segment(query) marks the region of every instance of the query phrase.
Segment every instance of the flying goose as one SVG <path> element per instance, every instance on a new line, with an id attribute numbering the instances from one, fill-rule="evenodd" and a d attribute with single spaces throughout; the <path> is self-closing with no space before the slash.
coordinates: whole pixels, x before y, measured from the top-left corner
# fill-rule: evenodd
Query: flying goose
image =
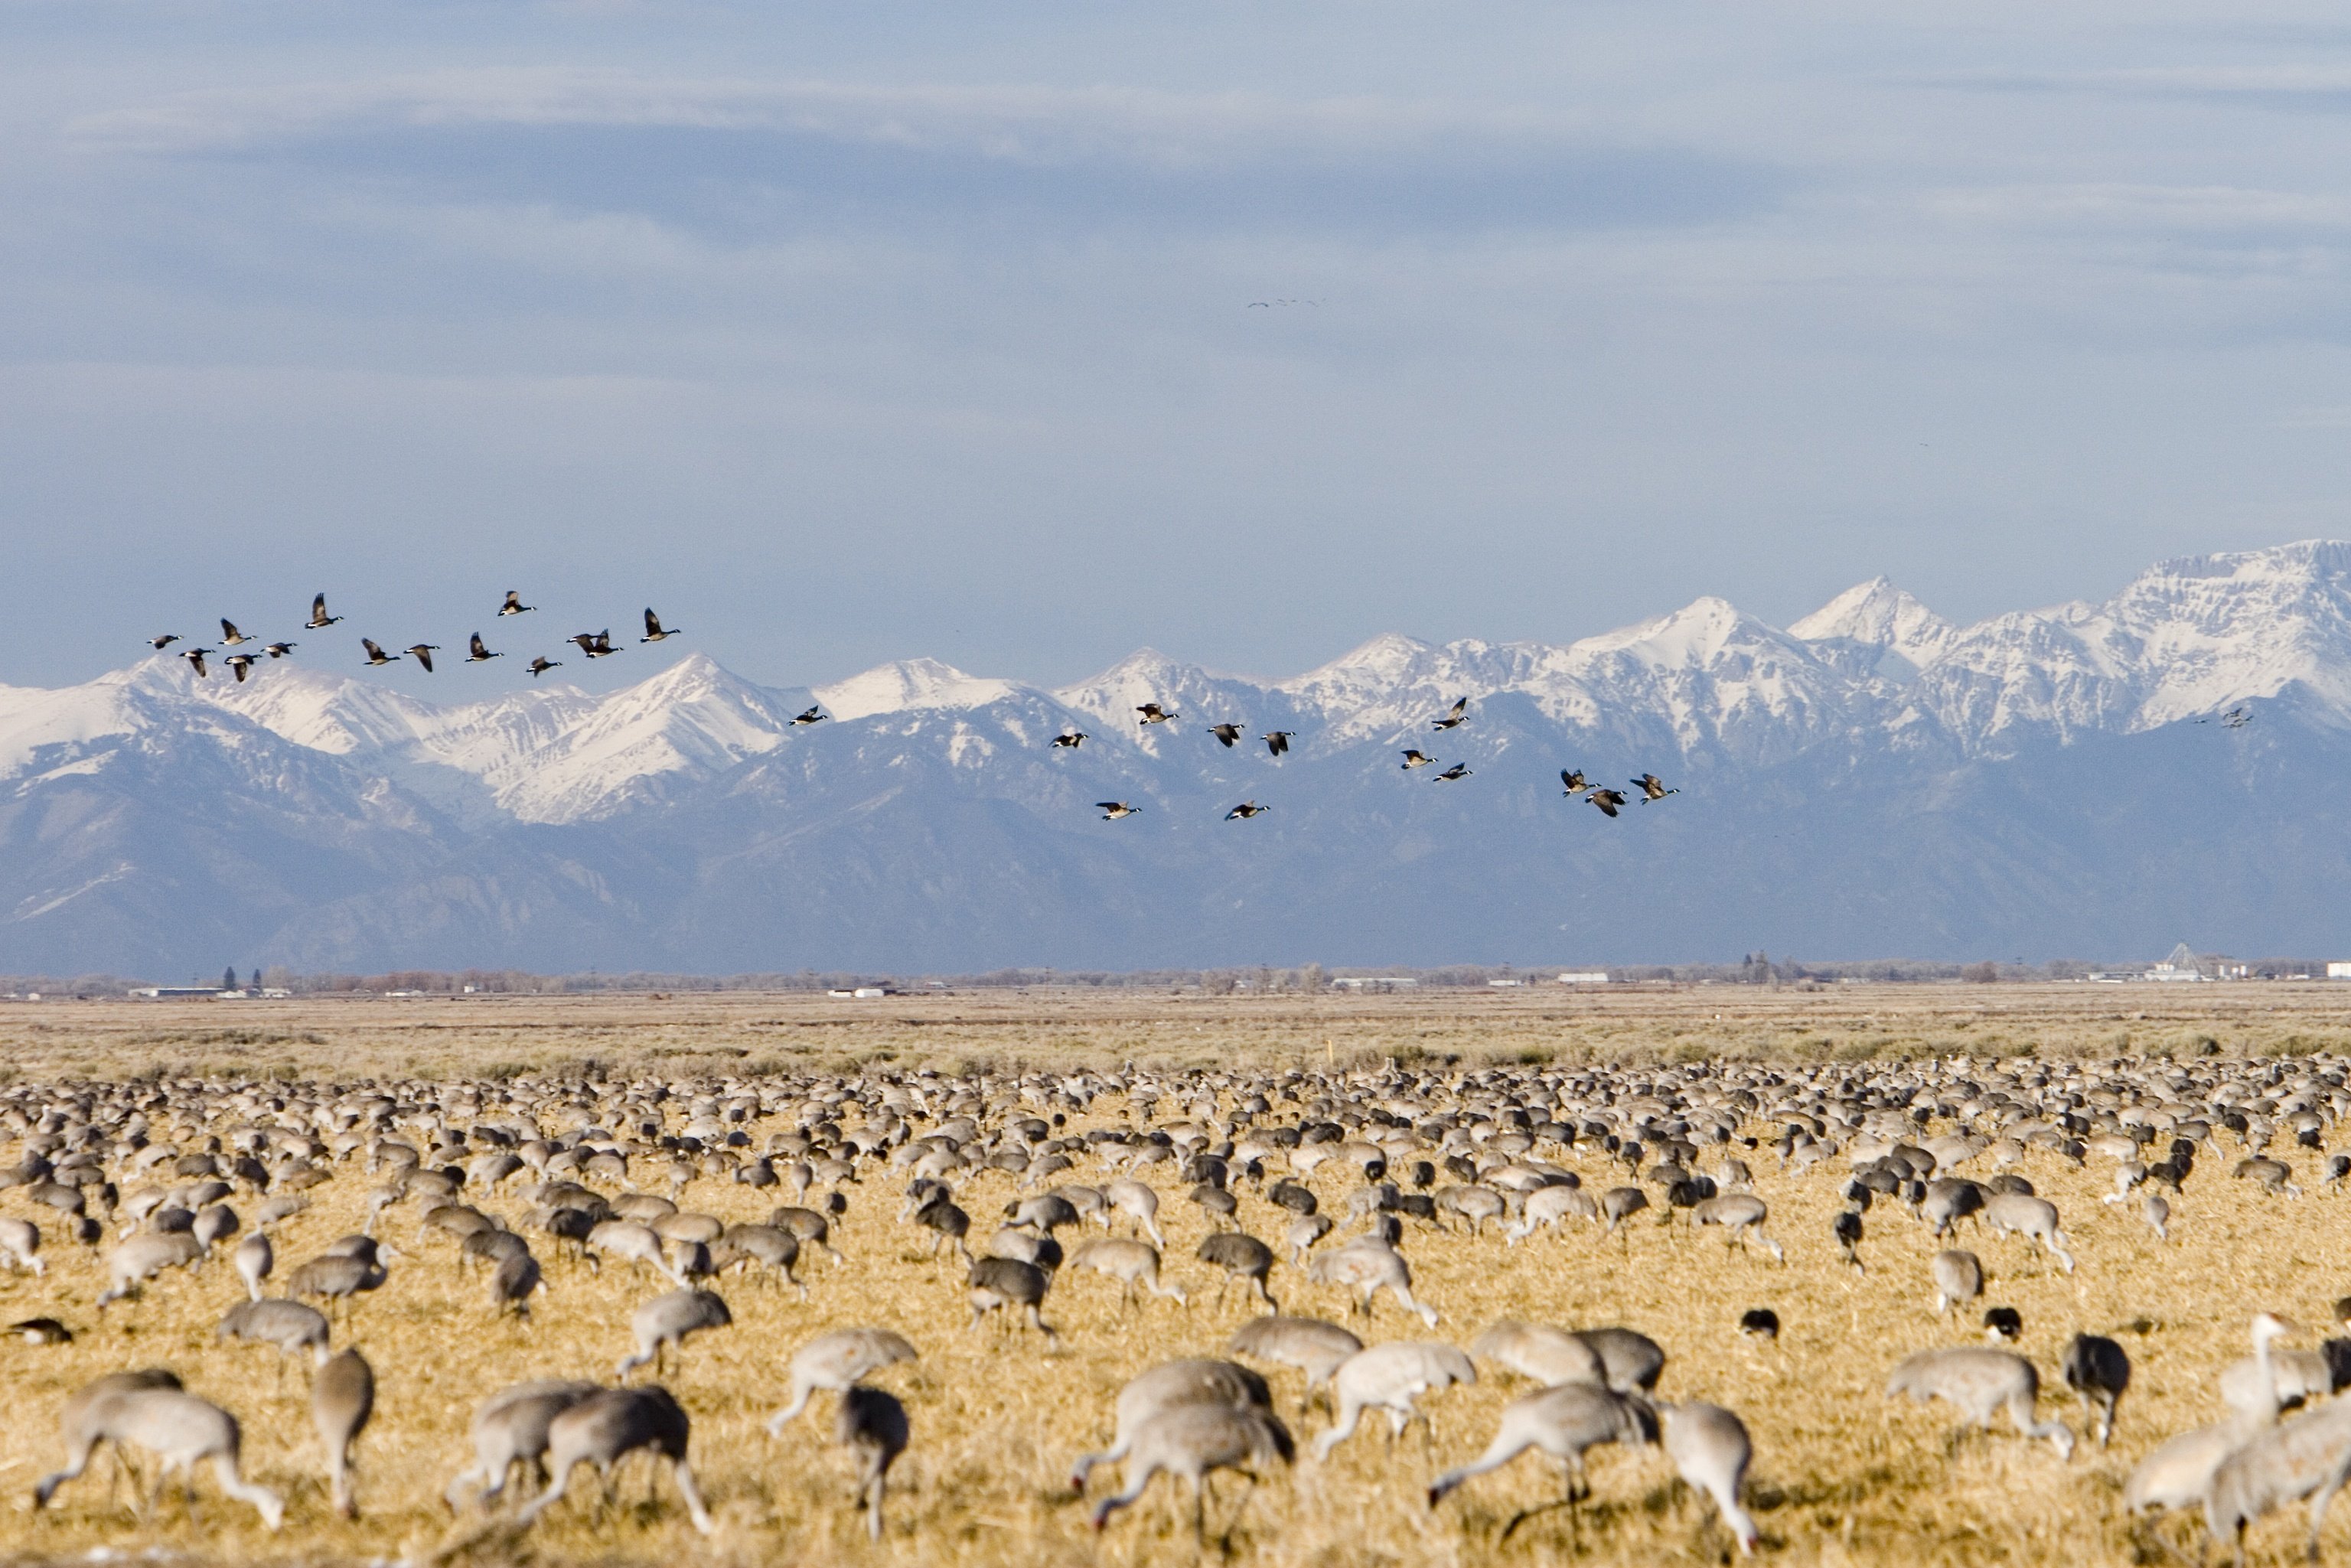
<path id="1" fill-rule="evenodd" d="M 208 674 L 205 662 L 208 650 L 200 648 L 183 652 L 178 656 L 190 662 L 197 679 L 206 678 Z"/>
<path id="2" fill-rule="evenodd" d="M 1090 736 L 1084 731 L 1071 731 L 1056 736 L 1050 743 L 1051 747 L 1074 749 L 1080 747 Z"/>
<path id="3" fill-rule="evenodd" d="M 1592 787 L 1581 770 L 1562 769 L 1560 777 L 1567 796 L 1571 798 L 1587 792 Z"/>
<path id="4" fill-rule="evenodd" d="M 1276 729 L 1259 737 L 1268 745 L 1270 755 L 1277 758 L 1286 754 L 1290 748 L 1289 743 L 1295 732 Z"/>
<path id="5" fill-rule="evenodd" d="M 1447 716 L 1433 722 L 1433 728 L 1437 730 L 1448 730 L 1466 722 L 1466 711 L 1468 699 L 1465 697 L 1457 701 L 1447 712 Z"/>
<path id="6" fill-rule="evenodd" d="M 1208 727 L 1208 732 L 1217 737 L 1226 748 L 1231 748 L 1243 733 L 1241 727 L 1228 722 Z"/>
<path id="7" fill-rule="evenodd" d="M 1104 801 L 1095 803 L 1098 809 L 1103 811 L 1103 821 L 1114 821 L 1128 815 L 1134 814 L 1140 809 L 1123 801 Z"/>
<path id="8" fill-rule="evenodd" d="M 534 679 L 549 669 L 561 667 L 560 662 L 549 660 L 543 656 L 536 656 L 528 667 L 528 672 Z"/>
<path id="9" fill-rule="evenodd" d="M 298 644 L 289 642 L 278 642 L 269 643 L 265 646 L 265 652 L 271 659 L 277 659 L 288 656 Z"/>
<path id="10" fill-rule="evenodd" d="M 811 726 L 821 721 L 827 716 L 821 710 L 820 706 L 812 706 L 789 722 L 795 726 Z"/>
<path id="11" fill-rule="evenodd" d="M 417 659 L 426 672 L 430 674 L 434 668 L 430 656 L 431 653 L 438 650 L 439 645 L 424 644 L 420 643 L 409 647 L 402 652 Z"/>
<path id="12" fill-rule="evenodd" d="M 1457 764 L 1435 776 L 1435 781 L 1454 781 L 1469 776 L 1472 770 L 1465 764 Z"/>
<path id="13" fill-rule="evenodd" d="M 1613 818 L 1618 816 L 1618 809 L 1626 802 L 1626 796 L 1620 791 L 1604 788 L 1595 788 L 1590 790 L 1587 799 L 1608 817 Z"/>
<path id="14" fill-rule="evenodd" d="M 183 640 L 176 634 L 168 633 L 150 638 L 152 647 L 160 653 L 172 643 Z"/>
<path id="15" fill-rule="evenodd" d="M 1248 820 L 1270 810 L 1251 800 L 1238 804 L 1227 813 L 1225 820 Z"/>
<path id="16" fill-rule="evenodd" d="M 339 622 L 344 618 L 328 615 L 326 595 L 321 592 L 315 595 L 309 619 L 304 624 L 307 629 L 321 629 Z"/>
<path id="17" fill-rule="evenodd" d="M 521 604 L 518 591 L 507 590 L 506 593 L 503 604 L 496 613 L 501 616 L 510 616 L 534 611 L 537 607 Z"/>
<path id="18" fill-rule="evenodd" d="M 1180 714 L 1163 709 L 1156 702 L 1147 702 L 1135 709 L 1142 716 L 1140 723 L 1145 727 L 1168 722 L 1180 716 Z"/>
<path id="19" fill-rule="evenodd" d="M 1401 753 L 1405 760 L 1400 765 L 1401 768 L 1408 770 L 1426 766 L 1435 760 L 1416 749 L 1405 749 Z"/>
<path id="20" fill-rule="evenodd" d="M 488 650 L 479 633 L 475 632 L 470 638 L 470 650 L 465 662 L 474 663 L 486 662 L 504 654 Z"/>
<path id="21" fill-rule="evenodd" d="M 584 654 L 590 659 L 607 656 L 616 652 L 611 645 L 609 630 L 593 634 L 584 633 L 575 634 L 569 639 L 580 646 Z"/>
<path id="22" fill-rule="evenodd" d="M 365 663 L 371 666 L 381 666 L 393 662 L 394 656 L 388 653 L 370 639 L 363 637 L 361 641 L 367 653 Z"/>
<path id="23" fill-rule="evenodd" d="M 223 641 L 225 644 L 233 646 L 250 640 L 246 634 L 242 633 L 233 622 L 223 617 L 220 622 L 223 629 Z"/>
<path id="24" fill-rule="evenodd" d="M 1669 795 L 1681 792 L 1677 789 L 1667 789 L 1660 779 L 1653 773 L 1646 773 L 1630 781 L 1643 791 L 1643 804 L 1661 800 Z"/>
<path id="25" fill-rule="evenodd" d="M 231 669 L 238 685 L 244 683 L 249 670 L 257 661 L 256 656 L 239 653 L 229 656 L 224 660 L 225 664 Z"/>
<path id="26" fill-rule="evenodd" d="M 656 643 L 679 633 L 679 629 L 664 629 L 655 612 L 650 606 L 644 612 L 645 634 L 640 641 L 643 643 Z"/>

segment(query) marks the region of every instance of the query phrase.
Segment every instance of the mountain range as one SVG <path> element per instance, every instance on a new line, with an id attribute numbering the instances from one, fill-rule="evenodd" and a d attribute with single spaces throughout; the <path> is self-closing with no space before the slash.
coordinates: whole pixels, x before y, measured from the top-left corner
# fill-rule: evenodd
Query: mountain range
<path id="1" fill-rule="evenodd" d="M 2318 541 L 2157 564 L 2113 597 L 1956 625 L 1880 578 L 1781 630 L 1710 597 L 1631 627 L 1562 644 L 1378 638 L 1304 675 L 1267 682 L 1217 674 L 1144 649 L 1091 679 L 1053 690 L 911 658 L 815 689 L 760 687 L 695 653 L 605 696 L 555 684 L 442 705 L 301 662 L 264 662 L 243 685 L 163 655 L 67 689 L 0 687 L 0 971 L 181 976 L 235 963 L 315 970 L 481 967 L 941 973 L 1013 966 L 1120 968 L 1259 963 L 1667 962 L 1766 950 L 1812 958 L 2139 956 L 2189 940 L 2245 954 L 2351 951 L 2351 544 Z M 1681 793 L 1608 820 L 1558 784 L 1564 767 L 1612 785 L 1653 769 Z M 1287 758 L 1205 733 L 1224 721 L 1296 733 Z M 1407 746 L 1472 769 L 1454 783 L 1397 765 Z M 1431 722 L 1466 696 L 1469 721 L 1442 733 Z M 1150 701 L 1183 716 L 1144 727 L 1134 710 Z M 1091 805 L 1113 799 L 1140 810 L 1111 823 Z M 1270 808 L 1253 821 L 1223 820 L 1245 798 Z"/>

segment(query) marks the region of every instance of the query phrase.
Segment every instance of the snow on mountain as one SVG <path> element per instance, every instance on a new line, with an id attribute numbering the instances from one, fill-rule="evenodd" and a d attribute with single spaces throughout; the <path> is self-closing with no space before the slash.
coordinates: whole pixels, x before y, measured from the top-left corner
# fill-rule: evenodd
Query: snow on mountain
<path id="1" fill-rule="evenodd" d="M 1959 629 L 1881 576 L 1852 587 L 1787 629 L 1790 636 L 1815 646 L 1815 654 L 1853 673 L 1903 683 L 1950 649 Z"/>
<path id="2" fill-rule="evenodd" d="M 835 720 L 847 720 L 913 709 L 981 706 L 1008 695 L 1016 689 L 1011 683 L 973 676 L 935 659 L 918 658 L 880 665 L 838 683 L 813 688 L 813 695 Z"/>

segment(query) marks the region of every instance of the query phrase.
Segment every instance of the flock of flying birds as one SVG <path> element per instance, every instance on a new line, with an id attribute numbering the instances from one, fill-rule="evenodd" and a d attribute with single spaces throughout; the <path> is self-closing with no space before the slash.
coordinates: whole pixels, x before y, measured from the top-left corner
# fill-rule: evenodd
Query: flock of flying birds
<path id="1" fill-rule="evenodd" d="M 1625 791 L 1593 785 L 1580 769 L 1562 769 L 1559 775 L 1568 799 L 1584 798 L 1609 818 L 1615 818 L 1630 798 Z M 1681 792 L 1677 788 L 1669 788 L 1652 771 L 1629 780 L 1645 805 Z M 1459 728 L 1468 722 L 1469 699 L 1463 697 L 1432 723 L 1432 729 L 1440 732 Z M 1168 723 L 1182 716 L 1156 702 L 1147 702 L 1135 708 L 1144 727 Z M 1124 800 L 1094 802 L 1106 822 L 1136 814 L 1142 809 Z M 1229 750 L 1246 733 L 1240 725 L 1226 722 L 1207 727 L 1206 731 Z M 1277 760 L 1287 753 L 1295 732 L 1276 729 L 1259 737 Z M 1271 809 L 1249 799 L 1225 813 L 1225 821 L 1247 821 Z M 1408 771 L 1435 765 L 1437 759 L 1416 748 L 1405 748 L 1400 768 Z M 1075 750 L 1092 737 L 1085 732 L 1074 730 L 1059 735 L 1049 744 L 1055 747 Z M 1468 778 L 1473 771 L 1466 763 L 1456 763 L 1433 776 L 1434 781 L 1448 782 Z"/>

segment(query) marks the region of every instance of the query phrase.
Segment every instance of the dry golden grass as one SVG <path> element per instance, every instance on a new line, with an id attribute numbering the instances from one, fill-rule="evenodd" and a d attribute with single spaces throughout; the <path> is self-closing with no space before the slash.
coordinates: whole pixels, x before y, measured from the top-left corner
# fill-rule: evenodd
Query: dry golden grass
<path id="1" fill-rule="evenodd" d="M 1171 1354 L 1217 1354 L 1250 1310 L 1190 1257 L 1207 1227 L 1162 1174 L 1169 1270 L 1196 1298 L 1121 1318 L 1108 1281 L 1066 1273 L 1046 1305 L 1062 1347 L 993 1325 L 970 1333 L 959 1267 L 932 1264 L 883 1178 L 853 1190 L 840 1267 L 805 1260 L 810 1298 L 728 1279 L 737 1327 L 697 1338 L 665 1379 L 695 1418 L 693 1454 L 720 1530 L 695 1536 L 667 1487 L 632 1470 L 610 1512 L 567 1502 L 525 1538 L 442 1506 L 440 1490 L 467 1458 L 465 1422 L 484 1394 L 528 1375 L 609 1378 L 653 1280 L 549 1263 L 551 1286 L 529 1328 L 492 1321 L 481 1274 L 459 1274 L 450 1244 L 428 1240 L 337 1329 L 377 1366 L 378 1414 L 359 1448 L 360 1522 L 329 1516 L 308 1422 L 308 1364 L 213 1341 L 213 1326 L 242 1289 L 225 1265 L 162 1280 L 96 1322 L 97 1257 L 54 1244 L 48 1278 L 0 1277 L 0 1315 L 57 1314 L 86 1333 L 69 1348 L 1 1345 L 0 1473 L 20 1500 L 59 1460 L 54 1414 L 69 1391 L 106 1370 L 164 1364 L 245 1421 L 247 1473 L 291 1496 L 281 1535 L 200 1481 L 201 1521 L 172 1502 L 144 1523 L 107 1504 L 103 1461 L 42 1515 L 0 1508 L 0 1552 L 33 1560 L 149 1545 L 218 1561 L 409 1560 L 1187 1564 L 1198 1561 L 1188 1514 L 1166 1482 L 1097 1539 L 1065 1486 L 1069 1458 L 1108 1439 L 1112 1397 L 1126 1376 Z M 2350 1281 L 2351 1198 L 2266 1199 L 2208 1158 L 2175 1205 L 2174 1246 L 2155 1248 L 2133 1208 L 2101 1205 L 2107 1175 L 2036 1153 L 2020 1168 L 2063 1209 L 2081 1265 L 2070 1278 L 2019 1240 L 1970 1235 L 2051 1385 L 2058 1347 L 2077 1328 L 2116 1334 L 2137 1367 L 2111 1451 L 2085 1444 L 2070 1465 L 2004 1431 L 1950 1445 L 1949 1409 L 1886 1400 L 1886 1372 L 1911 1349 L 1972 1340 L 1974 1324 L 1935 1317 L 1925 1267 L 1938 1243 L 1888 1206 L 1872 1211 L 1858 1279 L 1828 1239 L 1841 1173 L 1783 1179 L 1768 1155 L 1753 1161 L 1788 1267 L 1641 1216 L 1619 1242 L 1581 1227 L 1520 1245 L 1417 1231 L 1405 1239 L 1419 1292 L 1445 1314 L 1437 1336 L 1462 1344 L 1495 1317 L 1640 1327 L 1668 1350 L 1663 1394 L 1729 1405 L 1755 1436 L 1751 1500 L 1771 1553 L 1794 1563 L 2074 1563 L 2134 1561 L 2117 1500 L 2127 1467 L 2163 1437 L 2216 1416 L 2214 1381 L 2261 1308 L 2322 1327 Z M 1925 1050 L 2102 1055 L 2116 1050 L 2332 1048 L 2351 1015 L 2325 988 L 2213 988 L 2220 999 L 2058 988 L 2010 988 L 1246 1001 L 1011 996 L 834 1003 L 791 998 L 10 1009 L 0 1019 L 15 1069 L 28 1079 L 167 1070 L 331 1077 L 460 1073 L 602 1060 L 617 1074 L 684 1075 L 886 1060 L 898 1066 L 1137 1061 L 1364 1062 L 1414 1053 L 1475 1060 L 1890 1056 Z M 1375 1420 L 1322 1466 L 1217 1490 L 1206 1557 L 1277 1565 L 1719 1562 L 1729 1544 L 1704 1501 L 1678 1496 L 1661 1454 L 1598 1450 L 1582 1519 L 1553 1510 L 1499 1537 L 1516 1511 L 1556 1496 L 1557 1469 L 1532 1455 L 1427 1510 L 1425 1481 L 1482 1448 L 1501 1403 L 1525 1390 L 1499 1375 L 1429 1399 L 1436 1436 L 1391 1446 Z M 894 1474 L 887 1540 L 871 1547 L 847 1505 L 849 1463 L 830 1443 L 831 1396 L 777 1442 L 763 1436 L 790 1350 L 821 1329 L 864 1322 L 896 1326 L 922 1349 L 921 1364 L 878 1375 L 911 1409 L 914 1446 Z M 360 1223 L 367 1179 L 350 1170 L 277 1231 L 280 1272 Z M 733 1221 L 763 1218 L 775 1195 L 697 1180 L 681 1202 Z M 1273 1283 L 1285 1309 L 1343 1319 L 1345 1301 L 1280 1265 Z M 1015 1188 L 993 1171 L 957 1184 L 978 1239 Z M 1777 1346 L 1743 1342 L 1732 1326 L 1753 1305 L 1773 1306 L 1786 1327 Z M 1272 1379 L 1302 1446 L 1327 1417 L 1301 1414 L 1296 1374 Z M 1384 1299 L 1369 1338 L 1426 1336 Z M 1245 1191 L 1241 1223 L 1277 1238 L 1280 1213 Z M 2294 1527 L 2273 1521 L 2254 1539 L 2273 1556 L 2299 1549 Z M 404 1206 L 384 1233 L 410 1248 L 416 1215 Z M 2327 1551 L 2351 1548 L 2351 1525 L 2337 1518 Z M 2061 1387 L 2043 1407 L 2081 1421 Z M 1332 1172 L 1313 1183 L 1330 1204 L 1343 1189 Z"/>

